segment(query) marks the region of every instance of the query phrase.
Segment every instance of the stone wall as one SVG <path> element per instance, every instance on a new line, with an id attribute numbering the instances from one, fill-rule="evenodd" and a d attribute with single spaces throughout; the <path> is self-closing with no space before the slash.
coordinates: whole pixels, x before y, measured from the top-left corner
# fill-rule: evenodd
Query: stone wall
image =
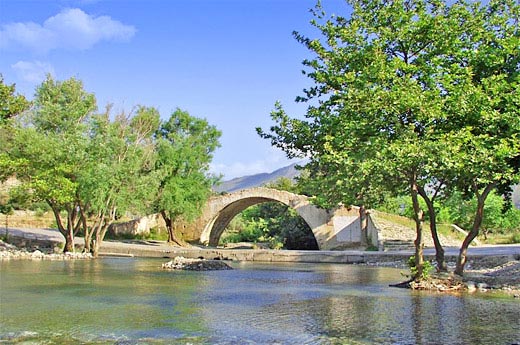
<path id="1" fill-rule="evenodd" d="M 157 228 L 165 229 L 165 224 L 160 214 L 154 214 L 136 219 L 126 222 L 116 223 L 111 224 L 108 230 L 108 233 L 113 236 L 127 236 L 146 235 L 150 234 L 150 229 Z"/>

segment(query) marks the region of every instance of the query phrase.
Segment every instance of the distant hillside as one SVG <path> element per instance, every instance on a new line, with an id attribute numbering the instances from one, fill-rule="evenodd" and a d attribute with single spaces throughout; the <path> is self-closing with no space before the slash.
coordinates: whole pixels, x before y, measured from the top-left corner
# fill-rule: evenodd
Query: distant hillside
<path id="1" fill-rule="evenodd" d="M 286 167 L 281 168 L 271 173 L 263 173 L 247 176 L 235 178 L 231 180 L 222 182 L 218 185 L 213 187 L 214 192 L 232 192 L 248 188 L 263 186 L 267 184 L 275 181 L 283 177 L 293 179 L 301 173 L 294 167 L 299 163 L 295 163 Z"/>

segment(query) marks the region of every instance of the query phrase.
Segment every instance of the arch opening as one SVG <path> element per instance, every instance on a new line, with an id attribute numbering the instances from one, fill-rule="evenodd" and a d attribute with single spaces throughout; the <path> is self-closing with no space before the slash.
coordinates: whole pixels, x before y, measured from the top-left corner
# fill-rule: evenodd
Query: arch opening
<path id="1" fill-rule="evenodd" d="M 270 198 L 252 197 L 233 202 L 222 209 L 208 225 L 209 237 L 208 245 L 213 246 L 221 245 L 225 242 L 262 242 L 265 247 L 284 249 L 319 250 L 319 246 L 311 227 L 304 218 L 299 215 L 296 209 L 284 202 Z"/>

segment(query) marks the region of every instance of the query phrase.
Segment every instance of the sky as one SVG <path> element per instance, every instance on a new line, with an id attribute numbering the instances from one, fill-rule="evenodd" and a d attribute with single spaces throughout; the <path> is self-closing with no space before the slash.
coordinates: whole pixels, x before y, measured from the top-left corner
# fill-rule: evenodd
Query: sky
<path id="1" fill-rule="evenodd" d="M 312 18 L 310 11 L 316 4 L 315 0 L 94 0 L 0 0 L 0 71 L 6 84 L 15 83 L 18 92 L 32 100 L 36 88 L 49 72 L 55 79 L 62 80 L 74 77 L 83 81 L 86 90 L 96 95 L 99 109 L 103 110 L 107 104 L 113 104 L 115 111 L 131 112 L 138 105 L 157 107 L 165 120 L 177 108 L 187 111 L 193 116 L 203 118 L 222 131 L 221 146 L 215 153 L 210 171 L 223 175 L 224 180 L 264 172 L 270 172 L 294 162 L 287 160 L 284 153 L 256 134 L 255 127 L 267 129 L 273 124 L 269 115 L 276 101 L 280 101 L 291 116 L 303 117 L 307 106 L 294 101 L 303 89 L 312 85 L 311 80 L 302 74 L 302 61 L 313 55 L 291 35 L 294 30 L 314 38 L 320 36 L 309 22 Z M 323 0 L 323 6 L 328 13 L 343 13 L 347 7 L 342 0 Z"/>

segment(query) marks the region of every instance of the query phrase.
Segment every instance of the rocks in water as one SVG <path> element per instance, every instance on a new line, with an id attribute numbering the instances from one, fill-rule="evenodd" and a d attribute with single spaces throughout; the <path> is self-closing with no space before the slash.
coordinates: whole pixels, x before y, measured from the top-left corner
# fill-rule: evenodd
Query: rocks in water
<path id="1" fill-rule="evenodd" d="M 465 284 L 466 288 L 468 292 L 475 292 L 477 290 L 476 283 L 472 281 L 467 281 Z"/>
<path id="2" fill-rule="evenodd" d="M 228 270 L 232 269 L 228 264 L 222 261 L 218 260 L 192 259 L 186 258 L 179 256 L 166 263 L 162 264 L 162 269 L 183 270 L 203 271 L 218 270 Z"/>
<path id="3" fill-rule="evenodd" d="M 488 284 L 484 283 L 478 283 L 477 285 L 477 289 L 481 291 L 487 291 L 488 287 L 489 288 Z"/>

